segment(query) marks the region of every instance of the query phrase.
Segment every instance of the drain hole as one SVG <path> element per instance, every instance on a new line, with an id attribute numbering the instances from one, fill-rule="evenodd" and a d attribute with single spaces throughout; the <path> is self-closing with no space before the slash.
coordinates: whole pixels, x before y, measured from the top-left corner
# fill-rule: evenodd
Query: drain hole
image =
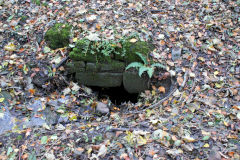
<path id="1" fill-rule="evenodd" d="M 138 95 L 140 94 L 131 94 L 126 91 L 123 86 L 118 87 L 105 88 L 99 87 L 90 87 L 92 90 L 98 93 L 98 99 L 104 99 L 108 98 L 112 101 L 111 102 L 117 105 L 121 105 L 121 103 L 128 102 L 137 103 L 138 101 Z"/>
<path id="2" fill-rule="evenodd" d="M 113 103 L 117 105 L 121 105 L 122 103 L 127 102 L 137 103 L 140 97 L 140 93 L 132 94 L 128 93 L 124 88 L 123 85 L 120 87 L 110 87 L 112 88 L 95 87 L 91 86 L 90 88 L 95 92 L 97 93 L 99 101 L 100 100 L 109 98 L 111 101 Z M 152 79 L 151 85 L 157 87 L 157 88 L 161 86 L 164 87 L 166 92 L 164 93 L 157 93 L 159 96 L 159 98 L 163 98 L 167 96 L 170 93 L 173 88 L 173 84 L 175 80 L 175 79 L 168 77 L 170 78 L 163 79 L 165 80 Z M 152 90 L 152 87 L 150 87 L 150 90 Z M 156 92 L 158 92 L 157 90 Z"/>

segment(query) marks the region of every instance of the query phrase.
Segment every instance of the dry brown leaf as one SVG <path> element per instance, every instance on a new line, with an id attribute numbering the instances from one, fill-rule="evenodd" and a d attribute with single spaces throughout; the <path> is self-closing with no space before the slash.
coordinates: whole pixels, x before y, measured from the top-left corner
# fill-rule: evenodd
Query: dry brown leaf
<path id="1" fill-rule="evenodd" d="M 158 91 L 161 93 L 165 93 L 166 91 L 165 92 L 165 87 L 161 86 L 158 88 Z"/>
<path id="2" fill-rule="evenodd" d="M 183 77 L 178 76 L 177 79 L 178 85 L 179 83 L 180 87 L 183 82 Z"/>

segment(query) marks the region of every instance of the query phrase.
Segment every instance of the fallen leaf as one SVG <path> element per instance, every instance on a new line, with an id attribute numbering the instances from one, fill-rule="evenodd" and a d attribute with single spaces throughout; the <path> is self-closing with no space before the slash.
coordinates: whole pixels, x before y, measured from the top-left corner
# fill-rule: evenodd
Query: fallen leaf
<path id="1" fill-rule="evenodd" d="M 202 147 L 207 148 L 209 148 L 209 144 L 207 143 Z"/>
<path id="2" fill-rule="evenodd" d="M 1 103 L 6 99 L 3 97 L 1 98 L 0 99 L 0 103 Z"/>
<path id="3" fill-rule="evenodd" d="M 41 144 L 46 144 L 48 140 L 48 137 L 47 136 L 43 136 L 41 139 Z"/>
<path id="4" fill-rule="evenodd" d="M 4 46 L 4 50 L 9 51 L 15 51 L 16 50 L 16 46 L 11 42 L 9 43 L 8 44 Z"/>
<path id="5" fill-rule="evenodd" d="M 183 137 L 183 139 L 185 142 L 189 142 L 190 143 L 191 142 L 195 142 L 196 140 L 188 135 L 188 136 Z"/>
<path id="6" fill-rule="evenodd" d="M 165 93 L 165 87 L 161 86 L 158 88 L 158 89 L 160 93 Z"/>
<path id="7" fill-rule="evenodd" d="M 133 43 L 137 42 L 137 39 L 134 38 L 129 41 L 129 42 Z"/>
<path id="8" fill-rule="evenodd" d="M 183 78 L 179 76 L 178 75 L 177 80 L 178 83 L 181 87 L 181 85 L 183 82 Z"/>
<path id="9" fill-rule="evenodd" d="M 101 28 L 100 24 L 96 24 L 96 29 L 99 31 Z"/>
<path id="10" fill-rule="evenodd" d="M 107 146 L 106 148 L 105 144 L 102 144 L 100 147 L 99 151 L 97 156 L 99 157 L 103 157 L 102 158 L 106 155 L 107 151 Z"/>

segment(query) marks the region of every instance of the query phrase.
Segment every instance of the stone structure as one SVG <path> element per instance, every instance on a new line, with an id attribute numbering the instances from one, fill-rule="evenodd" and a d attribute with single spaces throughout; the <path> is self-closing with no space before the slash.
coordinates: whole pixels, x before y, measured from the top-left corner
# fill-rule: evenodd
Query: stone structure
<path id="1" fill-rule="evenodd" d="M 129 63 L 134 62 L 141 62 L 140 58 L 134 53 L 138 52 L 146 56 L 152 50 L 152 46 L 148 43 L 143 41 L 138 40 L 137 42 L 130 42 L 131 37 L 120 44 L 121 47 L 117 47 L 113 48 L 109 55 L 107 56 L 93 48 L 89 47 L 89 45 L 93 46 L 102 42 L 93 42 L 81 40 L 76 44 L 76 46 L 70 54 L 70 58 L 72 59 L 72 62 L 67 63 L 66 68 L 71 73 L 75 73 L 76 79 L 79 83 L 87 86 L 110 87 L 118 87 L 123 85 L 126 91 L 130 93 L 139 93 L 149 88 L 149 79 L 147 75 L 143 74 L 140 78 L 137 70 L 132 68 L 126 71 L 125 68 Z M 89 52 L 84 49 L 87 45 Z M 122 56 L 123 50 L 125 50 L 123 55 Z"/>

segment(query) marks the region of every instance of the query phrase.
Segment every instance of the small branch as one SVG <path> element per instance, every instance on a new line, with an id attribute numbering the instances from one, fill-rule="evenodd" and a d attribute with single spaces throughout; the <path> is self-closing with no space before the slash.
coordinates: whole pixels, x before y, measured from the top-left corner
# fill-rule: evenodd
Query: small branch
<path id="1" fill-rule="evenodd" d="M 131 112 L 132 114 L 139 113 L 146 111 L 147 109 L 151 109 L 157 106 L 159 106 L 159 105 L 170 97 L 171 97 L 173 93 L 177 90 L 177 86 L 175 84 L 175 88 L 170 92 L 172 93 L 167 94 L 169 95 L 160 100 L 156 103 L 144 109 L 139 111 Z"/>
<path id="2" fill-rule="evenodd" d="M 180 91 L 183 89 L 187 81 L 188 77 L 189 71 L 186 71 L 184 75 L 184 79 L 183 82 L 180 87 L 179 90 Z"/>
<path id="3" fill-rule="evenodd" d="M 63 65 L 69 58 L 69 56 L 66 56 L 66 57 L 62 59 L 60 63 L 59 63 L 54 67 L 57 69 Z"/>

